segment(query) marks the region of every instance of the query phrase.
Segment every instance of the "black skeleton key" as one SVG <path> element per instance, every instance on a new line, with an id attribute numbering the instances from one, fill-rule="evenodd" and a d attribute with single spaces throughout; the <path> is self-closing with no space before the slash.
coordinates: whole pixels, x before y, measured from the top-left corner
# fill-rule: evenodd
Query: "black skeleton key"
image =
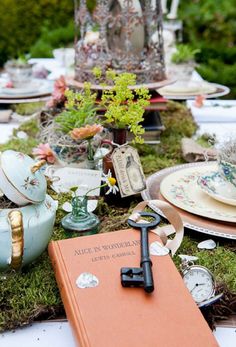
<path id="1" fill-rule="evenodd" d="M 159 224 L 161 219 L 160 216 L 154 213 L 144 212 L 139 213 L 141 217 L 150 217 L 154 218 L 154 221 L 147 223 L 137 223 L 130 219 L 128 219 L 128 223 L 131 227 L 135 228 L 139 228 L 141 231 L 141 255 L 140 268 L 133 268 L 129 267 L 121 268 L 121 283 L 123 287 L 143 287 L 146 292 L 151 293 L 154 289 L 154 285 L 152 271 L 152 267 L 151 269 L 152 264 L 149 253 L 148 230 L 154 228 Z"/>

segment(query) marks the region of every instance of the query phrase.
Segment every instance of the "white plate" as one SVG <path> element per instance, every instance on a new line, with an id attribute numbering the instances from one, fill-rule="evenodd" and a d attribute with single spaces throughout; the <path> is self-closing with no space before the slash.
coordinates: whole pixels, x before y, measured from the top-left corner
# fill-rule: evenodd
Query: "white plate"
<path id="1" fill-rule="evenodd" d="M 6 88 L 4 87 L 0 88 L 0 98 L 6 99 L 21 98 L 34 97 L 43 95 L 47 95 L 51 94 L 53 89 L 53 85 L 52 82 L 45 80 L 35 80 L 30 83 L 30 87 L 20 88 Z"/>
<path id="2" fill-rule="evenodd" d="M 204 94 L 205 98 L 215 98 L 220 97 L 226 95 L 230 92 L 230 89 L 227 87 L 219 84 L 213 83 L 207 83 L 211 86 L 215 88 L 215 91 L 210 93 L 208 92 L 204 92 L 204 88 L 203 90 L 199 89 L 199 91 L 195 92 L 191 91 L 188 93 L 177 93 L 173 94 L 167 93 L 161 88 L 157 89 L 157 92 L 167 99 L 180 100 L 185 100 L 194 99 L 197 95 L 201 95 Z"/>
<path id="3" fill-rule="evenodd" d="M 165 95 L 175 95 L 179 96 L 184 95 L 195 95 L 201 93 L 199 94 L 211 93 L 215 92 L 217 88 L 213 85 L 210 83 L 203 81 L 193 81 L 189 80 L 191 81 L 178 81 L 172 84 L 159 89 L 159 93 Z"/>
<path id="4" fill-rule="evenodd" d="M 41 87 L 42 86 L 42 82 L 37 81 L 33 81 L 33 82 L 28 83 L 28 85 L 24 87 L 18 88 L 12 87 L 14 88 L 7 88 L 5 87 L 1 88 L 1 90 L 3 93 L 16 96 L 20 94 L 25 94 L 34 93 L 38 91 Z"/>
<path id="5" fill-rule="evenodd" d="M 200 176 L 197 182 L 201 189 L 207 194 L 211 197 L 218 201 L 222 202 L 229 205 L 236 206 L 236 188 L 230 183 L 223 179 L 218 171 L 210 171 L 203 174 L 205 175 Z"/>
<path id="6" fill-rule="evenodd" d="M 197 183 L 198 178 L 206 173 L 206 168 L 203 166 L 196 169 L 192 168 L 188 168 L 181 170 L 175 172 L 165 177 L 161 183 L 160 188 L 161 193 L 169 202 L 178 207 L 186 211 L 202 217 L 210 218 L 216 220 L 227 222 L 236 223 L 236 208 L 232 206 L 227 205 L 217 201 L 204 193 Z M 213 166 L 213 170 L 217 170 L 217 165 Z"/>

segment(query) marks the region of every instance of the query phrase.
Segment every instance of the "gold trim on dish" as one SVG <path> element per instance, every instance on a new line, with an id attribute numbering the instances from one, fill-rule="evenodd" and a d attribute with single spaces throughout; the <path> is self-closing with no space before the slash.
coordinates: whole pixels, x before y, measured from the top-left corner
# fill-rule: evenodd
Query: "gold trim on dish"
<path id="1" fill-rule="evenodd" d="M 41 160 L 37 162 L 31 167 L 31 172 L 34 173 L 40 169 L 40 168 L 46 164 L 46 160 Z"/>
<path id="2" fill-rule="evenodd" d="M 10 265 L 13 269 L 17 270 L 21 267 L 23 258 L 24 240 L 24 239 L 23 217 L 21 211 L 17 210 L 13 210 L 8 213 L 8 220 L 10 224 L 12 235 L 12 250 L 11 261 Z"/>

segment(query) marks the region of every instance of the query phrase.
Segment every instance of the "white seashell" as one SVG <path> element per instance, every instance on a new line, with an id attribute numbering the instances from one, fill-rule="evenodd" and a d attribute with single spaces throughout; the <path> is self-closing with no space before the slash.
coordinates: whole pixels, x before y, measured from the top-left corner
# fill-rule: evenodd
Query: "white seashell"
<path id="1" fill-rule="evenodd" d="M 17 138 L 22 139 L 27 139 L 28 137 L 27 133 L 23 131 L 18 131 L 17 134 Z"/>
<path id="2" fill-rule="evenodd" d="M 198 260 L 198 257 L 194 256 L 187 255 L 183 254 L 180 254 L 179 257 L 180 257 L 182 261 L 186 261 L 189 262 Z"/>
<path id="3" fill-rule="evenodd" d="M 71 212 L 72 211 L 72 207 L 71 203 L 67 202 L 66 202 L 62 205 L 62 209 L 67 212 Z"/>
<path id="4" fill-rule="evenodd" d="M 200 249 L 208 249 L 210 250 L 216 248 L 216 244 L 214 240 L 210 239 L 203 241 L 198 244 L 197 247 Z"/>
<path id="5" fill-rule="evenodd" d="M 150 244 L 150 254 L 154 256 L 164 256 L 168 254 L 169 254 L 169 249 L 161 244 L 160 242 L 156 241 Z"/>
<path id="6" fill-rule="evenodd" d="M 88 288 L 92 288 L 98 286 L 99 282 L 98 278 L 94 275 L 90 273 L 86 272 L 83 273 L 82 272 L 76 280 L 76 286 L 79 288 L 83 289 Z"/>

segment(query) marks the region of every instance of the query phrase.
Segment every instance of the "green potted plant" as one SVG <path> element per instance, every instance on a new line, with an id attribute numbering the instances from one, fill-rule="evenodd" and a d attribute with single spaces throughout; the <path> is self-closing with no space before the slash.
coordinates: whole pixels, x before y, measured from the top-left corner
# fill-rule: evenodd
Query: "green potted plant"
<path id="1" fill-rule="evenodd" d="M 58 125 L 60 129 L 63 133 L 67 134 L 75 128 L 79 128 L 87 124 L 92 124 L 99 120 L 96 114 L 97 109 L 96 104 L 96 100 L 97 96 L 96 93 L 92 93 L 90 83 L 84 83 L 84 88 L 82 92 L 78 92 L 71 90 L 66 90 L 65 92 L 66 100 L 65 105 L 65 109 L 59 115 L 55 117 L 55 121 Z"/>
<path id="2" fill-rule="evenodd" d="M 195 60 L 195 58 L 196 54 L 200 52 L 200 50 L 191 48 L 189 45 L 183 44 L 179 44 L 181 45 L 177 45 L 177 49 L 175 53 L 174 52 L 171 58 L 171 62 L 174 64 L 171 66 L 172 74 L 178 79 L 189 79 L 196 65 Z"/>
<path id="3" fill-rule="evenodd" d="M 67 163 L 77 163 L 86 159 L 93 161 L 94 150 L 93 141 L 94 136 L 103 130 L 103 127 L 99 124 L 100 120 L 98 119 L 97 112 L 96 99 L 97 95 L 91 91 L 90 83 L 85 83 L 83 91 L 79 92 L 71 90 L 66 90 L 65 93 L 66 101 L 64 110 L 59 114 L 53 118 L 52 125 L 48 127 L 46 127 L 45 134 L 50 145 L 57 154 L 59 159 Z"/>
<path id="4" fill-rule="evenodd" d="M 136 75 L 129 73 L 122 73 L 118 75 L 113 71 L 108 71 L 105 77 L 113 82 L 113 86 L 103 90 L 100 104 L 104 109 L 105 111 L 103 119 L 103 125 L 113 130 L 114 134 L 121 130 L 129 130 L 134 136 L 133 143 L 142 143 L 143 141 L 141 136 L 145 131 L 141 123 L 144 119 L 143 116 L 145 109 L 149 104 L 150 95 L 148 89 L 144 87 L 135 88 L 136 80 Z M 113 138 L 115 143 L 119 139 Z"/>

